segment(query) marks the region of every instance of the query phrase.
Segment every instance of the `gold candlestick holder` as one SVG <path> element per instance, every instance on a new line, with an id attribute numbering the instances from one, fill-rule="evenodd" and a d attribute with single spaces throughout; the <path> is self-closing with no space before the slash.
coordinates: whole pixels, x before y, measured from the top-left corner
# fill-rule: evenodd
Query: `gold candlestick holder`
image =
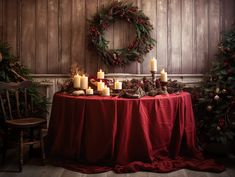
<path id="1" fill-rule="evenodd" d="M 152 81 L 154 84 L 155 86 L 156 75 L 157 71 L 150 71 L 151 73 Z"/>
<path id="2" fill-rule="evenodd" d="M 168 82 L 166 81 L 161 81 L 161 85 L 163 94 L 168 94 L 167 87 Z"/>

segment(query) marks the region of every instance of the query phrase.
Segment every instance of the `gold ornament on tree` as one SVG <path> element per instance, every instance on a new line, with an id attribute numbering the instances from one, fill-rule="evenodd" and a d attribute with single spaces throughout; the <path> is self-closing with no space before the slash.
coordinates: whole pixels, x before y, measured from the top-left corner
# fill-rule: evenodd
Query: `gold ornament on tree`
<path id="1" fill-rule="evenodd" d="M 226 94 L 227 92 L 226 88 L 225 90 L 224 88 L 222 91 L 223 94 Z"/>
<path id="2" fill-rule="evenodd" d="M 215 91 L 216 95 L 217 94 L 220 92 L 220 88 L 217 87 Z"/>
<path id="3" fill-rule="evenodd" d="M 207 111 L 210 112 L 212 111 L 212 106 L 210 105 L 207 106 Z"/>

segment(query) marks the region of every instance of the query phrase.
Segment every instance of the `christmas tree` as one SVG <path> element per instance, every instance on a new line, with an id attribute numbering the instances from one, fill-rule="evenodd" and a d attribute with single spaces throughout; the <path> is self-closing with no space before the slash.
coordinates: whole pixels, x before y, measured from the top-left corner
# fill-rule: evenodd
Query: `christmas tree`
<path id="1" fill-rule="evenodd" d="M 196 119 L 197 117 L 199 139 L 202 144 L 206 144 L 210 142 L 217 142 L 227 144 L 232 141 L 234 141 L 235 133 L 235 28 L 233 30 L 225 34 L 224 34 L 223 38 L 218 47 L 219 51 L 214 62 L 211 67 L 210 72 L 206 75 L 201 88 L 199 98 L 197 104 Z"/>

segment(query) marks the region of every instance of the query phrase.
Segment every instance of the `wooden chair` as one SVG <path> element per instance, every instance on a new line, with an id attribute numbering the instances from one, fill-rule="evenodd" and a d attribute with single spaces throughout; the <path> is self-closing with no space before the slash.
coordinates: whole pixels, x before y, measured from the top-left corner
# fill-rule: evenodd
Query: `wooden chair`
<path id="1" fill-rule="evenodd" d="M 11 83 L 0 82 L 0 96 L 1 112 L 5 119 L 5 124 L 4 122 L 6 133 L 6 137 L 4 142 L 3 163 L 5 160 L 5 156 L 7 151 L 8 145 L 9 131 L 15 131 L 18 135 L 18 143 L 19 152 L 18 150 L 19 164 L 19 170 L 21 173 L 23 163 L 24 145 L 30 145 L 29 153 L 31 152 L 34 144 L 38 143 L 40 144 L 42 159 L 44 165 L 45 155 L 44 149 L 43 132 L 43 125 L 46 124 L 46 119 L 34 117 L 30 117 L 33 110 L 32 100 L 27 93 L 28 89 L 32 86 L 32 81 L 24 81 L 17 83 L 9 82 Z M 25 132 L 30 132 L 30 135 L 28 139 L 24 139 Z M 38 138 L 34 138 L 34 133 L 37 129 L 39 135 Z"/>

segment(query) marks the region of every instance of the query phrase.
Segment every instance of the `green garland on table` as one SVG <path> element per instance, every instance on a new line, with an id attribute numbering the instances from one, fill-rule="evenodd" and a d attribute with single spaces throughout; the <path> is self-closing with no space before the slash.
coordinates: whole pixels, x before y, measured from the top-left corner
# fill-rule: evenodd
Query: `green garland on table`
<path id="1" fill-rule="evenodd" d="M 133 5 L 132 3 L 120 2 L 115 1 L 105 8 L 105 6 L 95 15 L 93 19 L 90 23 L 90 26 L 88 30 L 89 36 L 91 43 L 98 53 L 105 64 L 109 66 L 123 66 L 128 64 L 133 61 L 143 62 L 143 56 L 151 50 L 155 44 L 155 40 L 151 36 L 151 31 L 153 30 L 153 26 L 151 25 L 148 17 L 140 10 L 138 10 L 138 7 Z M 136 31 L 136 37 L 134 41 L 126 48 L 118 49 L 109 49 L 108 46 L 109 41 L 104 38 L 104 33 L 108 28 L 112 24 L 119 20 L 123 20 L 133 25 Z"/>

